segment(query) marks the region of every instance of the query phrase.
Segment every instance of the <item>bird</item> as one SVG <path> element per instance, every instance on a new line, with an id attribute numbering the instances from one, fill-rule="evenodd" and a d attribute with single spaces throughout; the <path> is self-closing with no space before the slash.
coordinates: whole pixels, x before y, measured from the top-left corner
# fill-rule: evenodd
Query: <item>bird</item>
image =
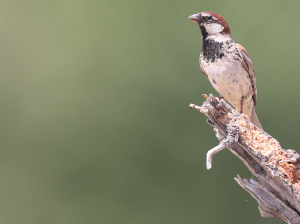
<path id="1" fill-rule="evenodd" d="M 234 41 L 231 35 L 231 31 L 225 19 L 219 14 L 212 12 L 202 12 L 191 15 L 188 18 L 199 25 L 202 36 L 202 47 L 199 60 L 201 71 L 209 80 L 212 85 L 220 95 L 221 99 L 225 99 L 241 113 L 245 114 L 252 123 L 259 128 L 262 129 L 261 125 L 256 114 L 255 109 L 257 98 L 256 78 L 251 60 L 247 52 L 243 46 Z"/>

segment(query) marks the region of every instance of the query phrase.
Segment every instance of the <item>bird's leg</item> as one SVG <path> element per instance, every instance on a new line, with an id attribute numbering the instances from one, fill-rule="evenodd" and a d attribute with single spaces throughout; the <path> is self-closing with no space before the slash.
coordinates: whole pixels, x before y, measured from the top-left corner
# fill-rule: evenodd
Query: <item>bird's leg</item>
<path id="1" fill-rule="evenodd" d="M 243 99 L 241 102 L 241 106 L 240 113 L 243 113 Z"/>
<path id="2" fill-rule="evenodd" d="M 239 112 L 245 116 L 246 118 L 250 120 L 248 116 L 249 115 L 244 114 L 243 111 L 243 100 L 241 100 L 241 107 Z"/>

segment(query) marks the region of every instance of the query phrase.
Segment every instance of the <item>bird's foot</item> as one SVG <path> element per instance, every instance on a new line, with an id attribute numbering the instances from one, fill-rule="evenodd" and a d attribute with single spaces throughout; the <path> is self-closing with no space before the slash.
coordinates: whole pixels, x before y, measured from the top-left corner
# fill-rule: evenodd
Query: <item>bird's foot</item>
<path id="1" fill-rule="evenodd" d="M 207 100 L 208 98 L 208 96 L 206 94 L 202 94 L 202 96 L 204 96 Z"/>

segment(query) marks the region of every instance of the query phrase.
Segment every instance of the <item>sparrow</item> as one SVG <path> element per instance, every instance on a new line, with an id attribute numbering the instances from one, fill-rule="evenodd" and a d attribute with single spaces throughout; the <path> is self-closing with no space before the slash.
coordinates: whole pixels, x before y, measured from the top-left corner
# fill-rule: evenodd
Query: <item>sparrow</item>
<path id="1" fill-rule="evenodd" d="M 261 129 L 263 129 L 256 115 L 255 108 L 257 98 L 256 79 L 251 60 L 246 50 L 241 45 L 234 41 L 231 35 L 231 31 L 225 19 L 219 14 L 211 12 L 201 12 L 190 16 L 189 19 L 198 24 L 200 28 L 202 36 L 202 47 L 199 60 L 201 71 L 209 80 L 212 85 L 220 95 L 223 98 L 235 107 L 240 113 L 244 113 L 254 125 Z"/>

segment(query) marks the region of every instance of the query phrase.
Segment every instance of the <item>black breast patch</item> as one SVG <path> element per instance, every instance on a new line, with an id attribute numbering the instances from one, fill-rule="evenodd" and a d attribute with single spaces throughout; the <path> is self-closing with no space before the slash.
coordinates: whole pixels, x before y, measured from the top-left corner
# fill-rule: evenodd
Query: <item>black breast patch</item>
<path id="1" fill-rule="evenodd" d="M 203 42 L 201 53 L 201 54 L 203 58 L 206 62 L 212 62 L 212 63 L 216 61 L 220 58 L 221 59 L 224 55 L 224 49 L 223 47 L 224 43 L 222 42 L 217 42 L 211 39 L 205 39 Z"/>

